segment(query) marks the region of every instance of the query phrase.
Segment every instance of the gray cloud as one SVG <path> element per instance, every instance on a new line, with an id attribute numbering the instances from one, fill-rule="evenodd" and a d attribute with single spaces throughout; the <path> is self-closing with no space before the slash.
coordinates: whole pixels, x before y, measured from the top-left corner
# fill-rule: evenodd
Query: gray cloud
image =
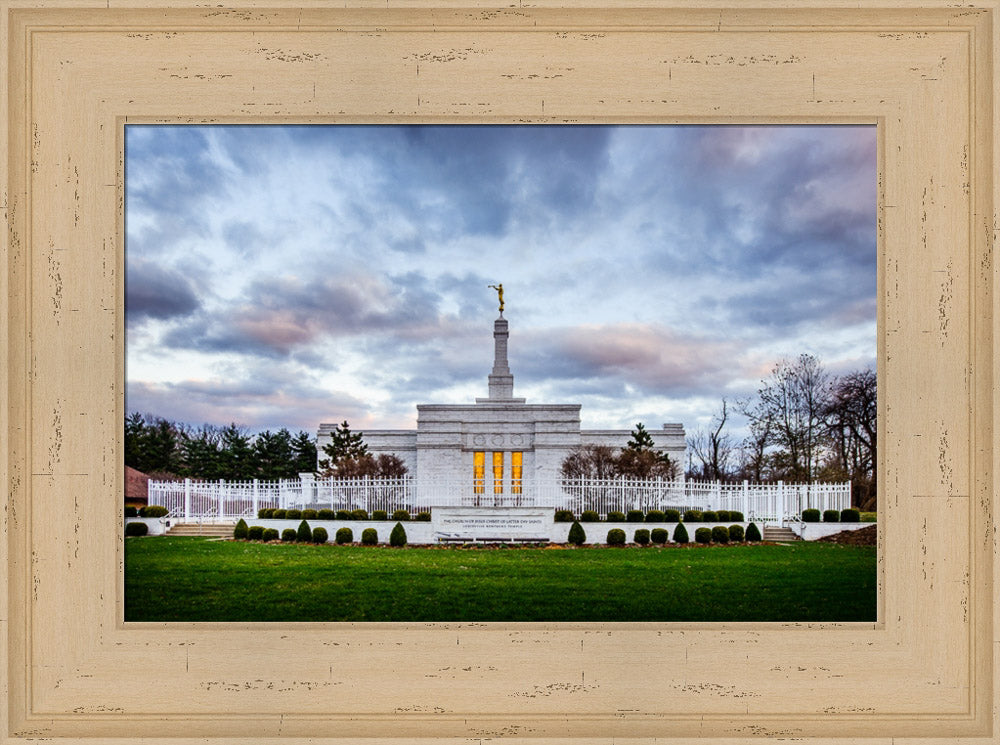
<path id="1" fill-rule="evenodd" d="M 130 325 L 152 318 L 162 320 L 190 315 L 199 309 L 201 303 L 190 280 L 179 272 L 142 259 L 128 261 L 126 281 L 126 315 Z"/>

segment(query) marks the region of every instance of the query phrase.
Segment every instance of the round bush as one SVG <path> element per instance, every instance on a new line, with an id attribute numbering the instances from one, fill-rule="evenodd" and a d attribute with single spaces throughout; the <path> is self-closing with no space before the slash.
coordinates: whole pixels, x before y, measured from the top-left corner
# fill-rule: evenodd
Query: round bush
<path id="1" fill-rule="evenodd" d="M 704 527 L 696 528 L 695 535 L 695 542 L 702 544 L 707 544 L 711 542 L 712 532 L 710 528 Z"/>
<path id="2" fill-rule="evenodd" d="M 431 511 L 419 511 L 415 517 L 416 521 L 428 522 L 432 520 Z"/>
<path id="3" fill-rule="evenodd" d="M 607 513 L 606 522 L 625 522 L 626 516 L 623 512 L 617 511 L 611 511 Z"/>
<path id="4" fill-rule="evenodd" d="M 352 520 L 352 515 L 350 511 L 344 509 L 336 510 L 335 517 L 336 520 Z"/>
<path id="5" fill-rule="evenodd" d="M 256 541 L 262 540 L 264 530 L 263 526 L 256 525 L 254 526 L 250 526 L 248 530 L 248 539 Z"/>
<path id="6" fill-rule="evenodd" d="M 823 522 L 830 523 L 840 522 L 840 511 L 833 509 L 830 510 L 825 510 L 823 513 Z"/>
<path id="7" fill-rule="evenodd" d="M 732 520 L 730 511 L 726 510 L 717 510 L 716 513 L 718 522 L 724 522 Z"/>
<path id="8" fill-rule="evenodd" d="M 332 509 L 326 508 L 317 511 L 317 519 L 322 520 L 335 520 L 335 513 Z"/>
<path id="9" fill-rule="evenodd" d="M 125 535 L 133 537 L 140 536 L 144 536 L 148 534 L 148 527 L 145 523 L 139 522 L 132 522 L 125 525 Z"/>
<path id="10" fill-rule="evenodd" d="M 314 520 L 318 518 L 318 511 L 315 509 L 303 509 L 302 512 L 301 517 L 306 520 Z"/>
<path id="11" fill-rule="evenodd" d="M 312 542 L 312 531 L 307 521 L 303 519 L 301 523 L 300 523 L 296 532 L 296 540 L 300 542 Z"/>
<path id="12" fill-rule="evenodd" d="M 237 523 L 234 529 L 233 535 L 234 539 L 238 539 L 242 540 L 248 538 L 248 526 L 244 519 L 241 518 Z"/>
<path id="13" fill-rule="evenodd" d="M 636 543 L 644 546 L 649 544 L 651 539 L 649 529 L 637 529 L 634 534 L 633 540 Z"/>
<path id="14" fill-rule="evenodd" d="M 665 544 L 668 539 L 668 531 L 663 528 L 655 528 L 650 533 L 650 539 L 653 544 Z"/>
<path id="15" fill-rule="evenodd" d="M 407 510 L 403 509 L 398 509 L 400 510 L 395 510 L 392 514 L 392 519 L 398 521 L 410 521 L 410 516 Z"/>
<path id="16" fill-rule="evenodd" d="M 617 528 L 613 528 L 607 532 L 606 543 L 610 546 L 624 546 L 626 542 L 626 535 L 624 530 Z"/>
<path id="17" fill-rule="evenodd" d="M 645 516 L 642 510 L 629 510 L 626 515 L 626 522 L 643 522 L 645 517 Z"/>
<path id="18" fill-rule="evenodd" d="M 559 509 L 555 511 L 554 522 L 573 522 L 575 518 L 573 512 L 569 510 Z"/>
<path id="19" fill-rule="evenodd" d="M 665 509 L 664 512 L 664 521 L 667 522 L 675 523 L 680 521 L 681 514 L 679 510 L 675 509 Z"/>
<path id="20" fill-rule="evenodd" d="M 805 509 L 802 513 L 802 522 L 820 522 L 820 511 L 817 509 Z"/>
<path id="21" fill-rule="evenodd" d="M 312 532 L 312 542 L 318 544 L 325 544 L 328 540 L 328 533 L 326 529 L 322 527 L 316 527 Z"/>
<path id="22" fill-rule="evenodd" d="M 286 509 L 286 519 L 302 519 L 302 514 L 301 510 L 297 509 Z"/>
<path id="23" fill-rule="evenodd" d="M 284 542 L 295 542 L 297 533 L 295 529 L 291 528 L 287 528 L 282 531 L 281 536 L 281 540 Z"/>
<path id="24" fill-rule="evenodd" d="M 258 510 L 257 515 L 258 519 L 269 519 L 274 512 L 274 508 L 262 508 Z"/>
<path id="25" fill-rule="evenodd" d="M 401 523 L 402 522 L 397 522 L 390 534 L 390 546 L 397 547 L 405 546 L 407 542 L 407 538 L 405 530 Z"/>
<path id="26" fill-rule="evenodd" d="M 272 514 L 272 519 L 285 519 L 287 512 L 285 509 L 279 509 L 274 510 Z"/>
<path id="27" fill-rule="evenodd" d="M 702 521 L 707 523 L 714 522 L 718 522 L 719 518 L 718 513 L 714 511 L 706 511 L 702 513 Z"/>
<path id="28" fill-rule="evenodd" d="M 689 542 L 689 536 L 684 523 L 678 522 L 674 530 L 673 537 L 673 541 L 679 544 L 685 544 Z"/>
<path id="29" fill-rule="evenodd" d="M 698 510 L 686 510 L 683 515 L 683 522 L 703 522 L 702 516 L 703 518 L 702 512 Z"/>
<path id="30" fill-rule="evenodd" d="M 388 514 L 386 510 L 372 510 L 372 520 L 379 520 L 383 521 L 388 519 Z"/>
<path id="31" fill-rule="evenodd" d="M 728 537 L 730 542 L 743 542 L 745 536 L 743 526 L 734 524 L 729 526 L 728 531 Z"/>
<path id="32" fill-rule="evenodd" d="M 362 545 L 377 545 L 378 542 L 377 529 L 369 527 L 362 530 L 361 541 Z"/>
<path id="33" fill-rule="evenodd" d="M 570 528 L 567 539 L 568 543 L 575 545 L 582 545 L 586 539 L 586 534 L 580 522 L 574 521 Z"/>
<path id="34" fill-rule="evenodd" d="M 853 508 L 848 508 L 841 511 L 840 516 L 840 522 L 860 522 L 861 520 L 860 511 Z"/>
<path id="35" fill-rule="evenodd" d="M 645 520 L 650 523 L 661 522 L 665 521 L 665 513 L 660 510 L 650 510 L 646 515 Z"/>
<path id="36" fill-rule="evenodd" d="M 729 530 L 724 526 L 714 526 L 711 530 L 711 540 L 716 543 L 725 544 L 729 542 Z"/>
<path id="37" fill-rule="evenodd" d="M 265 528 L 263 532 L 261 537 L 262 541 L 267 542 L 274 541 L 279 539 L 279 531 L 275 528 Z"/>
<path id="38" fill-rule="evenodd" d="M 156 518 L 165 516 L 168 514 L 168 510 L 165 506 L 159 505 L 148 505 L 139 509 L 138 513 L 140 517 Z"/>
<path id="39" fill-rule="evenodd" d="M 124 517 L 138 517 L 138 509 L 134 506 L 124 506 Z"/>
<path id="40" fill-rule="evenodd" d="M 363 509 L 359 508 L 351 511 L 352 518 L 355 520 L 367 520 L 369 519 L 367 511 Z"/>
<path id="41" fill-rule="evenodd" d="M 598 512 L 594 510 L 586 510 L 581 513 L 580 522 L 599 522 L 600 518 Z"/>
<path id="42" fill-rule="evenodd" d="M 353 532 L 351 528 L 345 527 L 341 527 L 336 531 L 335 538 L 336 544 L 341 545 L 353 542 Z"/>
<path id="43" fill-rule="evenodd" d="M 730 514 L 729 520 L 736 522 L 744 522 L 744 516 L 742 512 L 738 511 L 730 511 L 729 516 Z"/>
<path id="44" fill-rule="evenodd" d="M 762 539 L 761 533 L 755 523 L 751 522 L 746 529 L 745 540 L 749 542 L 760 542 Z"/>

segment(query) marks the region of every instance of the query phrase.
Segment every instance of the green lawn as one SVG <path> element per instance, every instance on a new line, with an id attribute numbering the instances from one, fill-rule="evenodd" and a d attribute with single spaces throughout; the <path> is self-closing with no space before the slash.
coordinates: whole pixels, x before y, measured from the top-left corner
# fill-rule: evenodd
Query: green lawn
<path id="1" fill-rule="evenodd" d="M 143 537 L 125 539 L 125 621 L 874 621 L 876 617 L 876 548 L 814 543 L 787 545 L 595 548 L 406 548 L 264 544 L 192 538 Z"/>

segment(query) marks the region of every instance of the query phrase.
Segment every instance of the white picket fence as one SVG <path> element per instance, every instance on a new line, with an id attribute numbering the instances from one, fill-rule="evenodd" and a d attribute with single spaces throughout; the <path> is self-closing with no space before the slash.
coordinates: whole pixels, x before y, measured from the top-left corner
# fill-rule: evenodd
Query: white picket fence
<path id="1" fill-rule="evenodd" d="M 375 510 L 395 511 L 401 508 L 413 513 L 439 506 L 535 506 L 568 509 L 578 515 L 585 510 L 594 510 L 603 518 L 611 511 L 666 509 L 735 510 L 743 513 L 745 519 L 776 524 L 797 520 L 805 508 L 841 510 L 850 506 L 850 483 L 734 483 L 624 479 L 538 480 L 513 487 L 508 483 L 498 486 L 475 484 L 470 480 L 419 480 L 407 475 L 399 478 L 319 479 L 306 478 L 276 481 L 149 481 L 148 504 L 165 506 L 172 517 L 189 521 L 222 521 L 255 516 L 261 508 L 365 509 L 369 514 Z"/>

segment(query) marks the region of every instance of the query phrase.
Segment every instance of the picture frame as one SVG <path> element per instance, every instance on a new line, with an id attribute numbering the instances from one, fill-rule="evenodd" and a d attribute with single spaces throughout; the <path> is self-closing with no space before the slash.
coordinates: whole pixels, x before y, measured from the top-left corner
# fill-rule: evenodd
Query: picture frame
<path id="1" fill-rule="evenodd" d="M 7 44 L 1 76 L 5 286 L 3 476 L 6 487 L 0 559 L 8 571 L 0 608 L 2 742 L 93 742 L 115 737 L 167 742 L 348 741 L 677 742 L 797 738 L 828 742 L 990 743 L 1000 731 L 996 508 L 995 385 L 997 186 L 997 2 L 851 4 L 782 0 L 757 8 L 666 0 L 625 8 L 584 0 L 504 7 L 468 0 L 387 4 L 314 0 L 281 9 L 246 1 L 208 8 L 177 0 L 91 2 L 0 0 L 0 34 Z M 567 624 L 442 623 L 216 624 L 123 623 L 122 426 L 124 415 L 124 325 L 123 134 L 126 123 L 284 122 L 874 123 L 879 131 L 878 279 L 879 477 L 879 594 L 877 623 Z"/>

